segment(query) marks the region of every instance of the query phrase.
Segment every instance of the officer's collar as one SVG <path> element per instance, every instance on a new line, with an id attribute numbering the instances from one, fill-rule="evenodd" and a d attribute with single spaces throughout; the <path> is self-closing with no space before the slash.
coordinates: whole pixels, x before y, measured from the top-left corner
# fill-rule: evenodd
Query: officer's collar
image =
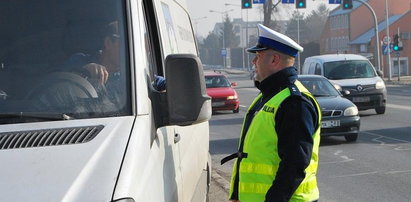
<path id="1" fill-rule="evenodd" d="M 269 76 L 262 81 L 260 82 L 256 82 L 255 84 L 257 88 L 261 91 L 264 96 L 266 96 L 273 93 L 274 92 L 276 93 L 283 89 L 287 87 L 291 84 L 294 83 L 297 78 L 297 70 L 295 67 L 291 66 L 284 69 Z"/>

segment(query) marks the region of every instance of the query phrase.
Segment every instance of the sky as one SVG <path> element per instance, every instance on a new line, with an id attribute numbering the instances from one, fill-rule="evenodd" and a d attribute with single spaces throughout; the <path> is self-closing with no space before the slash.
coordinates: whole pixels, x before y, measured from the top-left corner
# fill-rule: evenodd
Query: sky
<path id="1" fill-rule="evenodd" d="M 263 21 L 262 8 L 262 4 L 253 4 L 253 8 L 249 9 L 245 9 L 241 9 L 241 0 L 186 0 L 188 7 L 193 23 L 195 30 L 199 36 L 206 37 L 210 31 L 214 28 L 215 23 L 222 22 L 222 12 L 233 10 L 227 13 L 231 19 L 236 18 L 241 18 L 242 15 L 245 22 L 246 20 L 246 14 L 248 10 L 248 21 Z M 307 9 L 300 9 L 301 12 L 309 13 L 313 10 L 316 10 L 321 3 L 326 4 L 329 8 L 331 10 L 337 6 L 335 4 L 331 5 L 328 4 L 328 0 L 307 0 Z M 283 20 L 287 20 L 295 10 L 295 4 L 286 5 L 280 3 L 279 8 L 283 11 L 278 14 L 278 19 Z M 210 10 L 218 11 L 216 12 L 210 12 Z M 226 6 L 225 4 L 231 4 Z"/>

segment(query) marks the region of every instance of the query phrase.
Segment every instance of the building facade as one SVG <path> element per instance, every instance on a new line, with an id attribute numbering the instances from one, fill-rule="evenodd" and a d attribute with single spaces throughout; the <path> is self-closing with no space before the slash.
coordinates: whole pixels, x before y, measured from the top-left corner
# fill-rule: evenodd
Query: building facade
<path id="1" fill-rule="evenodd" d="M 409 22 L 411 21 L 411 15 L 410 11 L 411 5 L 411 0 L 387 0 L 388 8 L 388 24 L 390 36 L 386 37 L 387 26 L 386 15 L 386 0 L 363 0 L 372 8 L 376 16 L 378 25 L 378 34 L 379 38 L 377 43 L 374 18 L 367 6 L 355 0 L 352 9 L 342 10 L 341 6 L 331 11 L 323 31 L 320 42 L 320 54 L 351 53 L 358 54 L 366 56 L 377 68 L 382 70 L 385 77 L 394 76 L 398 76 L 398 58 L 400 61 L 401 75 L 410 75 L 411 73 L 409 62 L 409 58 L 411 58 L 411 42 L 410 38 L 411 26 Z M 391 70 L 390 72 L 387 56 L 390 47 L 389 42 L 393 35 L 398 33 L 401 37 L 401 41 L 403 46 L 403 50 L 398 52 L 391 52 Z M 377 67 L 377 46 L 380 50 L 380 61 L 381 67 Z"/>

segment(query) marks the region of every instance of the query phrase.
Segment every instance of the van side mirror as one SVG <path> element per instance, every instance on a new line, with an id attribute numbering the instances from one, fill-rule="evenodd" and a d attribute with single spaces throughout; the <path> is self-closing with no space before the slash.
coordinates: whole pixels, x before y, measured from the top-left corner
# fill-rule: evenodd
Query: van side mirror
<path id="1" fill-rule="evenodd" d="M 232 86 L 234 87 L 237 86 L 237 82 L 232 82 L 231 85 Z"/>
<path id="2" fill-rule="evenodd" d="M 378 73 L 376 74 L 382 78 L 383 78 L 383 72 L 380 70 L 375 71 Z"/>
<path id="3" fill-rule="evenodd" d="M 168 121 L 164 125 L 181 125 L 179 126 L 189 125 L 206 121 L 211 118 L 211 98 L 207 95 L 202 63 L 197 56 L 190 54 L 174 54 L 167 56 L 165 62 L 165 72 L 167 83 L 166 88 L 168 111 Z"/>

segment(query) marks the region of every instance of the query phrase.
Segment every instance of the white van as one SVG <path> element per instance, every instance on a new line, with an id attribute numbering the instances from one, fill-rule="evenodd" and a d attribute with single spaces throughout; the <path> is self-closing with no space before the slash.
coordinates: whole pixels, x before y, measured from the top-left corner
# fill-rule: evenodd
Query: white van
<path id="1" fill-rule="evenodd" d="M 210 181 L 209 120 L 211 116 L 211 102 L 206 93 L 202 65 L 197 55 L 197 48 L 186 4 L 181 0 L 40 0 L 2 0 L 0 4 L 0 46 L 0 174 L 0 185 L 1 201 L 80 201 L 101 202 L 118 201 L 124 202 L 199 201 L 206 201 Z M 160 90 L 152 86 L 157 75 L 165 77 L 167 81 L 166 89 Z"/>
<path id="2" fill-rule="evenodd" d="M 321 75 L 329 79 L 343 94 L 347 98 L 357 105 L 359 110 L 375 109 L 377 114 L 384 114 L 386 109 L 387 91 L 383 80 L 381 71 L 375 69 L 368 59 L 362 56 L 353 54 L 332 54 L 328 55 L 322 55 L 309 57 L 305 59 L 301 74 L 312 74 Z"/>

